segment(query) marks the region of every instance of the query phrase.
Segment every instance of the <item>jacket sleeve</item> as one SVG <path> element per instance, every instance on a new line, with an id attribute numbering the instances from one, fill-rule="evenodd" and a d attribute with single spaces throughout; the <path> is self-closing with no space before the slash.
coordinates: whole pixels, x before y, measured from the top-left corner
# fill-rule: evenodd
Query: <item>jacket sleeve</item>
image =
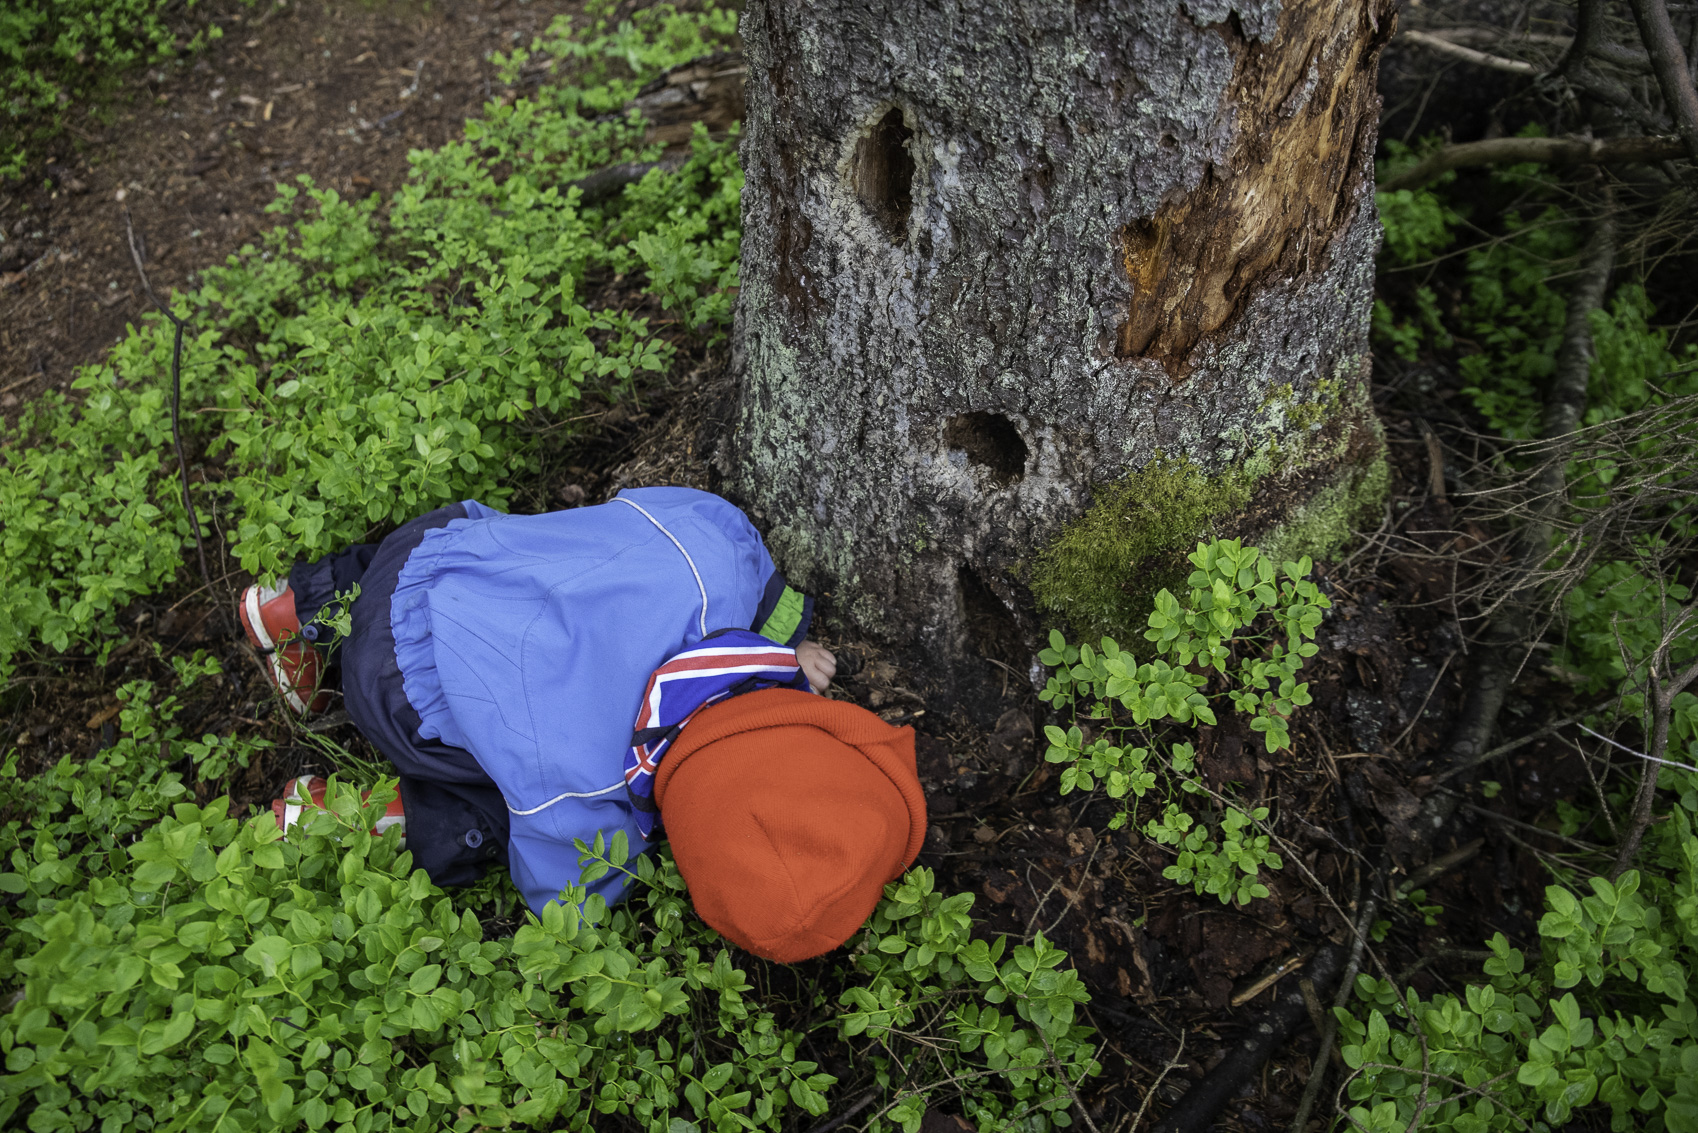
<path id="1" fill-rule="evenodd" d="M 775 643 L 793 648 L 806 637 L 812 621 L 814 600 L 790 587 L 782 574 L 774 568 L 766 583 L 762 599 L 750 628 Z"/>

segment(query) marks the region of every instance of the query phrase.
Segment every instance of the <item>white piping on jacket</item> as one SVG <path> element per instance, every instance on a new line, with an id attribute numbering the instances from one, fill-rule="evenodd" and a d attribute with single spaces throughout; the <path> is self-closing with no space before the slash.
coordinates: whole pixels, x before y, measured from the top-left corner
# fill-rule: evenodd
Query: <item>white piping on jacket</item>
<path id="1" fill-rule="evenodd" d="M 699 624 L 702 637 L 707 637 L 706 618 L 708 599 L 706 589 L 695 563 L 681 542 L 665 527 L 641 506 L 629 499 L 621 496 L 616 496 L 615 500 L 631 506 L 646 518 L 671 541 L 684 557 L 692 572 L 701 595 L 702 605 Z"/>
<path id="2" fill-rule="evenodd" d="M 706 637 L 707 591 L 693 559 L 680 541 L 650 513 L 632 500 L 616 496 L 614 500 L 627 504 L 636 510 L 668 538 L 684 557 L 695 579 L 702 601 L 699 622 L 701 636 Z M 510 813 L 517 816 L 527 816 L 535 814 L 567 798 L 595 798 L 626 787 L 623 776 L 618 782 L 605 788 L 591 792 L 569 792 L 563 793 L 533 808 L 521 810 L 506 806 Z"/>
<path id="3" fill-rule="evenodd" d="M 518 816 L 527 816 L 535 814 L 559 802 L 569 798 L 594 798 L 621 789 L 625 786 L 625 781 L 622 777 L 621 780 L 610 786 L 597 791 L 589 792 L 569 792 L 563 793 L 533 808 L 522 810 L 517 809 L 508 804 L 507 808 L 511 814 Z"/>

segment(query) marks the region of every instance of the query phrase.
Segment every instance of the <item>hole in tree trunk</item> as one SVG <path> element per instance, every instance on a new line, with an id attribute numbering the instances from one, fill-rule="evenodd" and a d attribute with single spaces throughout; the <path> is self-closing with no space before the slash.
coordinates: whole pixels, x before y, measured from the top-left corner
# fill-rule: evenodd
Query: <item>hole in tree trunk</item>
<path id="1" fill-rule="evenodd" d="M 892 108 L 859 143 L 856 154 L 854 182 L 857 195 L 885 230 L 892 243 L 902 244 L 906 239 L 909 215 L 912 207 L 912 185 L 916 166 L 908 148 L 913 132 L 905 123 L 901 108 Z"/>
<path id="2" fill-rule="evenodd" d="M 1028 454 L 1028 448 L 1015 425 L 1006 416 L 985 412 L 974 412 L 953 417 L 945 428 L 944 440 L 949 448 L 963 451 L 971 462 L 987 469 L 996 485 L 1001 488 L 1020 479 L 1023 474 Z"/>
<path id="3" fill-rule="evenodd" d="M 1027 649 L 1016 619 L 1008 607 L 984 579 L 968 564 L 958 566 L 958 589 L 962 603 L 965 625 L 970 642 L 981 656 L 1011 665 L 1018 672 L 1024 669 Z"/>

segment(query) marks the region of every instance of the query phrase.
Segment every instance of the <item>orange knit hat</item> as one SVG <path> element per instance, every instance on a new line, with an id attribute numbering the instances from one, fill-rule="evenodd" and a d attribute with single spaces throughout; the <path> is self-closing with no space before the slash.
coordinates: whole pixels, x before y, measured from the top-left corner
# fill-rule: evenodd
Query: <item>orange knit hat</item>
<path id="1" fill-rule="evenodd" d="M 913 730 L 890 726 L 865 709 L 798 690 L 777 688 L 743 694 L 700 711 L 682 731 L 658 769 L 653 792 L 677 863 L 699 915 L 722 935 L 755 954 L 787 964 L 820 955 L 846 942 L 874 910 L 885 883 L 899 877 L 920 851 L 926 831 L 926 807 L 916 771 Z"/>

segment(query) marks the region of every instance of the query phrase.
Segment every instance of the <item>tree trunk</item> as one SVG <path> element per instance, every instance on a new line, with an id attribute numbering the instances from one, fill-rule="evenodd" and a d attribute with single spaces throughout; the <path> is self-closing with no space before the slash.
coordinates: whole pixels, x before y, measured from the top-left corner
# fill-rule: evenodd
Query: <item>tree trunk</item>
<path id="1" fill-rule="evenodd" d="M 1372 202 L 1377 53 L 1392 31 L 1389 3 L 1336 0 L 1058 3 L 1051 0 L 748 2 L 742 23 L 748 61 L 742 283 L 732 360 L 742 386 L 727 472 L 791 579 L 829 597 L 825 610 L 843 624 L 908 650 L 949 696 L 983 692 L 986 656 L 1025 669 L 1037 629 L 1053 622 L 1086 631 L 1139 629 L 1153 584 L 1171 579 L 1199 534 L 1258 536 L 1291 553 L 1335 545 L 1357 509 L 1384 485 L 1379 435 L 1366 395 L 1373 260 L 1379 235 Z"/>

